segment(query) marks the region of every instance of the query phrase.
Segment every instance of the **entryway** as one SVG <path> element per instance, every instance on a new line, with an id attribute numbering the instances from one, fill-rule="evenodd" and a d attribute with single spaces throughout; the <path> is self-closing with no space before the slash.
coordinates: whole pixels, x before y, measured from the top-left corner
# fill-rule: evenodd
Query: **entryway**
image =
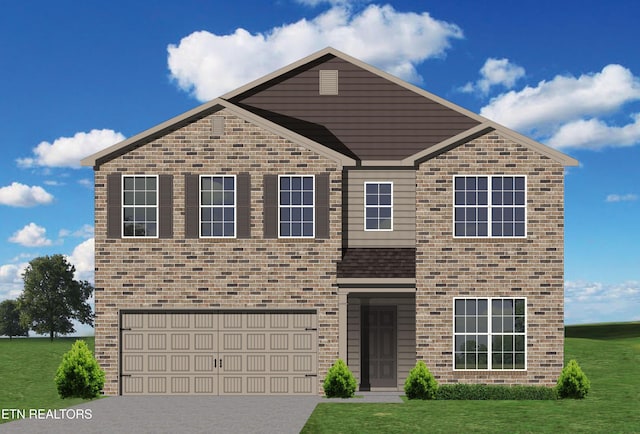
<path id="1" fill-rule="evenodd" d="M 347 364 L 358 380 L 359 391 L 393 391 L 401 390 L 409 370 L 415 365 L 415 295 L 411 293 L 355 293 L 348 294 L 347 301 Z"/>

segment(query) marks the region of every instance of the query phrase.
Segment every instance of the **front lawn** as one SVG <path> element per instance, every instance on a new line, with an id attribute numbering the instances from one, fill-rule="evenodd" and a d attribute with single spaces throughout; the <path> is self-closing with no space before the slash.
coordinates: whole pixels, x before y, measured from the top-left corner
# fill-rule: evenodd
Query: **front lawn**
<path id="1" fill-rule="evenodd" d="M 591 381 L 591 391 L 585 400 L 535 401 L 410 401 L 403 404 L 365 404 L 323 403 L 318 405 L 303 429 L 303 433 L 432 433 L 437 432 L 456 433 L 479 432 L 504 433 L 545 432 L 555 433 L 594 432 L 604 433 L 623 432 L 640 432 L 640 323 L 613 326 L 607 332 L 607 325 L 567 327 L 567 336 L 577 335 L 581 338 L 570 337 L 565 340 L 565 361 L 575 358 Z"/>
<path id="2" fill-rule="evenodd" d="M 94 337 L 84 338 L 57 338 L 52 342 L 47 338 L 28 338 L 0 339 L 0 409 L 26 409 L 27 413 L 31 409 L 57 409 L 69 407 L 87 401 L 79 398 L 62 399 L 58 396 L 54 380 L 55 373 L 62 359 L 63 354 L 70 350 L 73 343 L 78 339 L 85 340 L 91 351 L 94 352 Z M 9 421 L 0 417 L 0 424 Z"/>

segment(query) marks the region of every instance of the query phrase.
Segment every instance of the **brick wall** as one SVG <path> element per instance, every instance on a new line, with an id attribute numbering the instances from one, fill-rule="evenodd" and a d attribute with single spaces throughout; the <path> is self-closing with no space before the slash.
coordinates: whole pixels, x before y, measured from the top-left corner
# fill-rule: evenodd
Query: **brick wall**
<path id="1" fill-rule="evenodd" d="M 318 338 L 320 350 L 318 360 L 318 382 L 338 356 L 338 309 L 336 277 L 336 263 L 340 258 L 341 236 L 341 193 L 340 168 L 336 163 L 244 121 L 222 110 L 214 115 L 225 115 L 225 135 L 220 137 L 211 136 L 211 118 L 205 117 L 100 166 L 95 172 L 96 308 L 96 357 L 106 373 L 105 395 L 118 394 L 118 314 L 120 309 L 168 309 L 229 308 L 316 309 L 318 313 Z M 106 239 L 106 176 L 116 171 L 125 174 L 172 174 L 174 194 L 173 228 L 173 239 Z M 324 172 L 330 174 L 330 239 L 307 239 L 285 240 L 263 238 L 263 174 L 316 174 Z M 184 174 L 236 174 L 249 171 L 251 178 L 251 239 L 185 239 Z"/>
<path id="2" fill-rule="evenodd" d="M 417 225 L 417 289 L 416 300 L 417 322 L 417 359 L 423 359 L 441 383 L 460 382 L 506 383 L 554 385 L 563 364 L 563 167 L 552 160 L 502 137 L 494 131 L 421 164 L 417 172 Z M 528 370 L 524 371 L 453 371 L 453 297 L 509 297 L 527 297 L 527 324 L 528 330 L 527 353 Z M 528 235 L 526 239 L 453 239 L 453 175 L 491 175 L 506 174 L 527 176 L 527 203 Z"/>

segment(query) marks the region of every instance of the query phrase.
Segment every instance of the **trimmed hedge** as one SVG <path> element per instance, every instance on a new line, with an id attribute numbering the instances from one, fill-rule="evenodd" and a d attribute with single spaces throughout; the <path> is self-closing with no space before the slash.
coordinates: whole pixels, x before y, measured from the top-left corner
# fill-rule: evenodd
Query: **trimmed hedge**
<path id="1" fill-rule="evenodd" d="M 557 383 L 557 389 L 558 395 L 562 398 L 582 399 L 586 396 L 590 389 L 590 382 L 589 380 L 580 367 L 575 359 L 572 359 L 562 371 Z"/>
<path id="2" fill-rule="evenodd" d="M 419 360 L 409 374 L 404 385 L 404 390 L 408 399 L 420 399 L 425 400 L 430 399 L 434 399 L 438 388 L 438 384 L 434 377 L 430 372 L 425 363 L 421 360 Z"/>
<path id="3" fill-rule="evenodd" d="M 63 355 L 63 359 L 57 370 L 54 380 L 59 394 L 62 398 L 79 397 L 85 399 L 89 399 L 97 397 L 104 386 L 105 380 L 105 374 L 98 364 L 86 343 L 82 340 L 76 340 L 69 351 Z"/>
<path id="4" fill-rule="evenodd" d="M 333 366 L 329 369 L 326 377 L 323 383 L 324 394 L 329 398 L 350 398 L 354 396 L 357 385 L 356 379 L 346 364 L 342 359 L 337 359 Z"/>
<path id="5" fill-rule="evenodd" d="M 468 384 L 459 383 L 455 384 L 444 384 L 440 385 L 436 393 L 435 399 L 440 400 L 557 400 L 557 393 L 555 388 L 540 386 L 516 386 L 500 385 Z"/>

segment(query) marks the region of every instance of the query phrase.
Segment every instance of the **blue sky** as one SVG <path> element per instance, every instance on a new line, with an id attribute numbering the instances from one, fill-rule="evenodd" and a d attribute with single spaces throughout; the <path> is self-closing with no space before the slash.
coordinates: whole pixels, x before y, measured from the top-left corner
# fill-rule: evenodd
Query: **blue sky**
<path id="1" fill-rule="evenodd" d="M 393 1 L 385 2 L 300 0 L 209 2 L 201 0 L 163 1 L 46 1 L 0 2 L 0 148 L 5 152 L 0 162 L 0 300 L 18 297 L 23 286 L 19 276 L 28 261 L 39 255 L 63 253 L 75 264 L 79 278 L 93 280 L 93 170 L 79 167 L 80 158 L 153 126 L 258 77 L 329 45 L 417 84 L 427 90 L 557 148 L 580 160 L 580 167 L 569 168 L 566 179 L 566 323 L 640 320 L 640 257 L 638 223 L 640 204 L 640 58 L 638 54 L 640 4 L 632 1 L 607 2 L 584 0 L 522 2 L 502 1 Z"/>

